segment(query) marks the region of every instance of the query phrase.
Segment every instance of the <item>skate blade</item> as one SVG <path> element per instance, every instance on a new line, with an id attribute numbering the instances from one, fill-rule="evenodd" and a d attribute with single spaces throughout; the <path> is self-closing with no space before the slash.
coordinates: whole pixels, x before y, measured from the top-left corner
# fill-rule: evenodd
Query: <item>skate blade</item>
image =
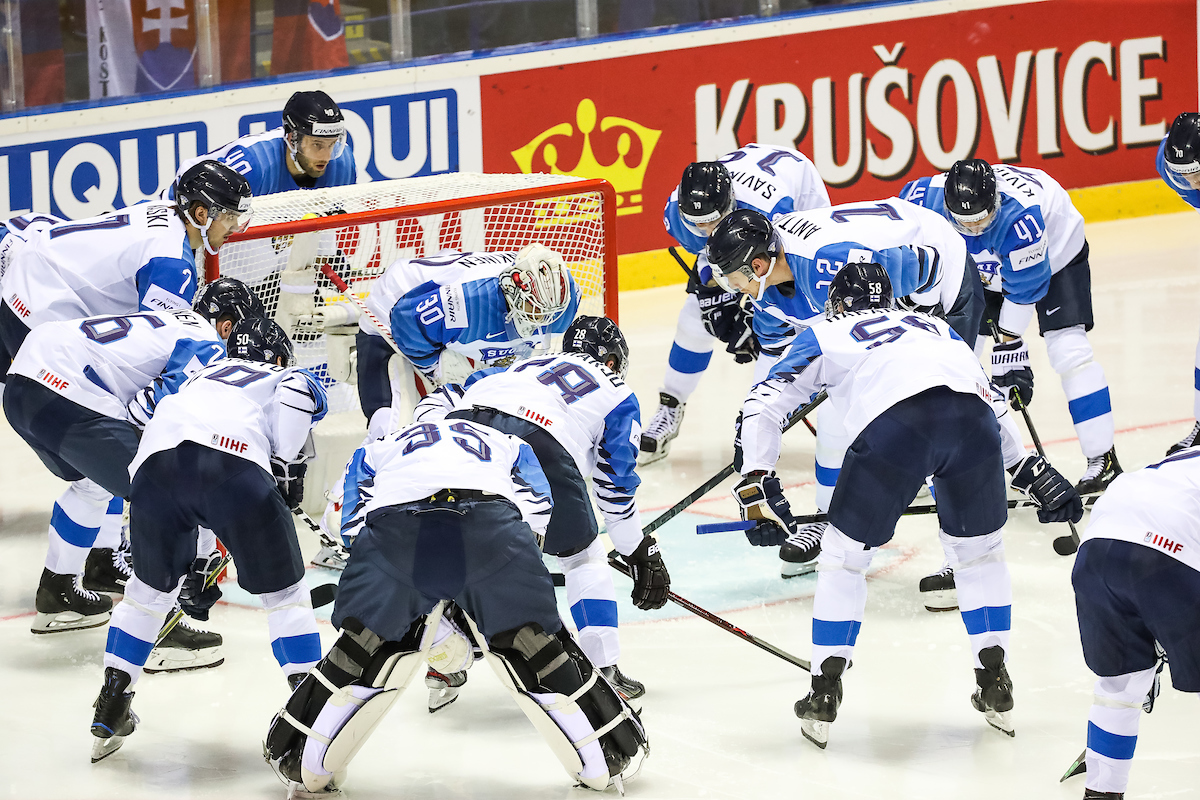
<path id="1" fill-rule="evenodd" d="M 289 782 L 288 800 L 328 800 L 332 798 L 339 798 L 344 797 L 343 791 L 335 785 L 329 788 L 315 791 L 311 791 L 305 788 L 304 784 L 294 781 Z"/>
<path id="2" fill-rule="evenodd" d="M 439 684 L 440 688 L 430 688 L 428 703 L 428 711 L 432 714 L 446 707 L 455 702 L 458 698 L 459 693 L 457 689 L 448 688 Z"/>
<path id="3" fill-rule="evenodd" d="M 785 562 L 781 562 L 781 578 L 786 580 L 816 572 L 817 564 L 816 558 L 814 561 L 801 563 Z"/>
<path id="4" fill-rule="evenodd" d="M 31 627 L 31 632 L 35 634 L 48 634 L 87 629 L 103 626 L 108 623 L 111 617 L 111 611 L 107 611 L 101 614 L 86 616 L 81 615 L 77 612 L 37 613 Z"/>
<path id="5" fill-rule="evenodd" d="M 957 594 L 955 590 L 937 590 L 921 593 L 921 598 L 926 610 L 934 613 L 941 612 L 958 610 Z"/>
<path id="6" fill-rule="evenodd" d="M 637 462 L 639 466 L 646 466 L 657 462 L 663 459 L 668 455 L 669 447 L 665 447 L 653 452 L 639 450 Z"/>
<path id="7" fill-rule="evenodd" d="M 151 674 L 181 672 L 218 667 L 225 662 L 218 646 L 197 651 L 181 650 L 177 648 L 166 648 L 164 653 L 161 648 L 154 651 L 142 671 Z"/>
<path id="8" fill-rule="evenodd" d="M 1011 738 L 1015 738 L 1015 730 L 1011 721 L 1011 711 L 1001 712 L 993 710 L 988 710 L 984 712 L 987 723 L 992 727 Z"/>
<path id="9" fill-rule="evenodd" d="M 817 720 L 802 719 L 802 732 L 803 736 L 822 750 L 826 749 L 830 727 L 831 723 Z"/>
<path id="10" fill-rule="evenodd" d="M 323 547 L 311 561 L 312 565 L 329 569 L 336 571 L 344 571 L 347 563 L 346 560 L 340 557 L 329 548 Z"/>
<path id="11" fill-rule="evenodd" d="M 91 763 L 96 763 L 102 760 L 118 750 L 123 745 L 123 741 L 127 737 L 114 735 L 108 738 L 96 738 L 93 743 L 91 751 Z"/>

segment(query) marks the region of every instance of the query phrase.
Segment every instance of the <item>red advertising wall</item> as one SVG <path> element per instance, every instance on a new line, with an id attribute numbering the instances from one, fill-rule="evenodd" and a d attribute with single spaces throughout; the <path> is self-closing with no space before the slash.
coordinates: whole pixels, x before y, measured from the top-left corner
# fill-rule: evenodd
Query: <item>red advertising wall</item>
<path id="1" fill-rule="evenodd" d="M 816 31 L 481 77 L 484 171 L 556 172 L 609 179 L 620 194 L 618 234 L 622 254 L 661 248 L 672 244 L 661 223 L 661 209 L 688 162 L 710 159 L 752 141 L 794 145 L 816 162 L 835 203 L 895 195 L 907 180 L 948 169 L 956 159 L 977 157 L 1044 168 L 1068 188 L 1153 178 L 1155 149 L 1176 113 L 1197 108 L 1196 4 L 1190 0 L 1052 0 L 830 30 Z"/>

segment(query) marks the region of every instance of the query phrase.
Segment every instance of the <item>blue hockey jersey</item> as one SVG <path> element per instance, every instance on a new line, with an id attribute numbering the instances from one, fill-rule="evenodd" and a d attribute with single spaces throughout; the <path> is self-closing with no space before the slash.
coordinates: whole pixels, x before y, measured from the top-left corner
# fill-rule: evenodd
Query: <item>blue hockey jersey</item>
<path id="1" fill-rule="evenodd" d="M 282 127 L 267 132 L 243 136 L 209 153 L 184 162 L 177 173 L 177 177 L 201 160 L 217 160 L 243 175 L 249 183 L 254 197 L 306 188 L 310 189 L 349 185 L 356 182 L 356 168 L 351 148 L 348 142 L 340 154 L 329 162 L 323 175 L 310 185 L 301 185 L 289 172 L 286 161 L 287 148 Z M 174 182 L 163 191 L 163 197 L 174 200 Z"/>

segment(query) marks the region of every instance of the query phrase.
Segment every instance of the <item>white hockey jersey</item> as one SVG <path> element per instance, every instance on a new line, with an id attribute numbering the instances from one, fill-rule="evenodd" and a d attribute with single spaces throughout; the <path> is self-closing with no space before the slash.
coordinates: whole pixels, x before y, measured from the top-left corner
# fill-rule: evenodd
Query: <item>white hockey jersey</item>
<path id="1" fill-rule="evenodd" d="M 108 315 L 134 314 L 140 311 L 167 311 L 190 308 L 197 288 L 197 268 L 184 223 L 176 213 L 173 204 L 156 201 L 124 208 L 96 218 L 36 228 L 13 252 L 2 285 L 3 300 L 30 329 L 45 322 Z"/>
<path id="2" fill-rule="evenodd" d="M 129 468 L 130 477 L 152 453 L 173 448 L 186 440 L 249 460 L 270 472 L 270 458 L 274 456 L 287 461 L 293 460 L 302 449 L 312 427 L 324 417 L 328 409 L 326 393 L 319 380 L 306 370 L 294 367 L 282 367 L 240 359 L 226 359 L 206 367 L 187 381 L 177 393 L 163 398 L 145 429 L 138 451 Z"/>
<path id="3" fill-rule="evenodd" d="M 756 470 L 773 470 L 780 454 L 782 428 L 789 414 L 825 388 L 839 409 L 846 409 L 845 426 L 853 441 L 873 419 L 900 401 L 934 387 L 945 386 L 956 392 L 978 395 L 990 404 L 1000 423 L 1006 468 L 1014 465 L 1025 455 L 1018 431 L 1001 392 L 993 388 L 974 353 L 943 320 L 918 312 L 875 309 L 849 313 L 815 323 L 800 334 L 766 379 L 754 387 L 744 403 L 741 436 L 744 474 Z"/>
<path id="4" fill-rule="evenodd" d="M 493 369 L 478 371 L 467 380 L 465 390 L 447 386 L 426 396 L 418 405 L 413 418 L 421 420 L 440 418 L 454 408 L 487 407 L 536 423 L 553 436 L 569 452 L 582 476 L 592 478 L 595 495 L 609 535 L 619 552 L 629 555 L 641 544 L 643 534 L 635 494 L 640 482 L 635 470 L 641 435 L 640 410 L 636 396 L 620 377 L 591 357 L 578 353 L 564 353 L 521 361 L 505 370 Z"/>
<path id="5" fill-rule="evenodd" d="M 1082 540 L 1105 538 L 1132 542 L 1160 551 L 1200 572 L 1200 447 L 1192 447 L 1178 452 L 1157 463 L 1140 470 L 1124 473 L 1111 484 L 1093 506 L 1089 523 L 1081 535 Z"/>
<path id="6" fill-rule="evenodd" d="M 524 520 L 539 536 L 544 535 L 553 507 L 549 486 L 532 449 L 519 438 L 463 419 L 422 422 L 364 445 L 354 453 L 343 476 L 342 537 L 348 544 L 361 530 L 368 514 L 377 509 L 422 500 L 444 489 L 477 490 L 504 497 L 518 507 Z"/>
<path id="7" fill-rule="evenodd" d="M 126 408 L 135 394 L 157 380 L 164 395 L 171 393 L 204 366 L 225 356 L 225 347 L 212 324 L 190 310 L 171 312 L 145 312 L 137 314 L 46 323 L 29 332 L 9 371 L 38 381 L 71 401 L 104 415 L 119 419 L 127 419 Z"/>

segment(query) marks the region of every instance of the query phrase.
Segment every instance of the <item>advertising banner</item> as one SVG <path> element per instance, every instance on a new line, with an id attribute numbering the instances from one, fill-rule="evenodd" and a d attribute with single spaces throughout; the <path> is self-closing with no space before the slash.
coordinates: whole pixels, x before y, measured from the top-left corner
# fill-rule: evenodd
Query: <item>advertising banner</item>
<path id="1" fill-rule="evenodd" d="M 956 160 L 973 157 L 1043 168 L 1068 188 L 1153 178 L 1155 148 L 1178 112 L 1197 109 L 1196 3 L 1185 0 L 1049 0 L 923 16 L 915 3 L 912 18 L 852 26 L 831 14 L 825 29 L 506 73 L 481 78 L 485 170 L 559 173 L 609 179 L 620 193 L 619 246 L 622 254 L 662 248 L 672 243 L 661 222 L 662 207 L 688 162 L 713 159 L 750 141 L 794 146 L 815 161 L 835 203 L 896 195 L 907 180 L 948 169 Z"/>

